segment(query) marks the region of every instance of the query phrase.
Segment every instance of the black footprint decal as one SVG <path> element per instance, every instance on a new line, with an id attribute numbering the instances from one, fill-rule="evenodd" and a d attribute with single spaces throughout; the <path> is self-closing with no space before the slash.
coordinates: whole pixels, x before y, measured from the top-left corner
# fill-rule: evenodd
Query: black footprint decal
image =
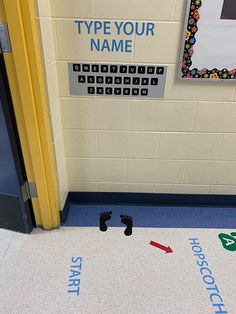
<path id="1" fill-rule="evenodd" d="M 127 226 L 127 227 L 124 232 L 125 235 L 128 236 L 132 235 L 133 220 L 132 217 L 124 215 L 120 215 L 121 219 L 121 222 Z"/>
<path id="2" fill-rule="evenodd" d="M 107 228 L 106 221 L 107 221 L 111 219 L 112 211 L 108 212 L 104 212 L 100 214 L 100 219 L 99 217 L 100 225 L 100 231 L 104 232 L 106 231 L 108 227 Z"/>

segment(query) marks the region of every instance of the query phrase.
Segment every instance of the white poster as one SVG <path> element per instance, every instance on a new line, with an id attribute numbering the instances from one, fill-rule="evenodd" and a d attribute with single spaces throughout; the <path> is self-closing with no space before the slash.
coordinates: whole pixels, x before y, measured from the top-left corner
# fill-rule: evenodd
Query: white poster
<path id="1" fill-rule="evenodd" d="M 181 78 L 186 79 L 218 79 L 225 80 L 236 79 L 236 0 L 191 0 L 186 29 L 186 36 L 184 45 L 181 68 Z"/>

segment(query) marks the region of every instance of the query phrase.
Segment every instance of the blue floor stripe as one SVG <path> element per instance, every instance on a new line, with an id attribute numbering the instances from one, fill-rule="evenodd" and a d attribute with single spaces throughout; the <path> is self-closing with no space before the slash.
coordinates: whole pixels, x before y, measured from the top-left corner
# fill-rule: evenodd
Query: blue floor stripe
<path id="1" fill-rule="evenodd" d="M 108 211 L 112 211 L 112 219 L 106 224 L 110 227 L 118 227 L 123 226 L 120 221 L 120 215 L 122 214 L 130 216 L 133 218 L 133 227 L 158 228 L 203 228 L 236 229 L 236 208 L 208 207 L 183 207 L 151 206 L 135 206 L 113 205 L 71 205 L 71 206 L 67 221 L 62 225 L 66 226 L 95 227 L 99 226 L 99 214 Z"/>

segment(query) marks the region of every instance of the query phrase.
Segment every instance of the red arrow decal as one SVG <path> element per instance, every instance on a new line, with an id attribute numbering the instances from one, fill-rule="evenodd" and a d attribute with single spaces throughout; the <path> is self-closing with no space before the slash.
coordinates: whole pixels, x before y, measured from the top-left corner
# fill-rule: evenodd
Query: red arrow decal
<path id="1" fill-rule="evenodd" d="M 172 247 L 167 247 L 158 243 L 157 243 L 153 241 L 151 241 L 150 244 L 151 245 L 164 251 L 167 253 L 171 253 L 174 251 L 170 248 Z"/>

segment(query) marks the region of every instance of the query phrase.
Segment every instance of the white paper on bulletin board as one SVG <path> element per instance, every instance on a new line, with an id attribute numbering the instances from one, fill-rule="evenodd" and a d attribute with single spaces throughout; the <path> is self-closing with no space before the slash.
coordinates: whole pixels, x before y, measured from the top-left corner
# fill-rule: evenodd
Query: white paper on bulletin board
<path id="1" fill-rule="evenodd" d="M 236 0 L 189 0 L 189 4 L 187 8 L 186 26 L 184 34 L 184 41 L 181 56 L 181 62 L 179 74 L 181 79 L 194 79 L 198 80 L 203 79 L 217 79 L 223 81 L 228 81 L 236 79 Z"/>

